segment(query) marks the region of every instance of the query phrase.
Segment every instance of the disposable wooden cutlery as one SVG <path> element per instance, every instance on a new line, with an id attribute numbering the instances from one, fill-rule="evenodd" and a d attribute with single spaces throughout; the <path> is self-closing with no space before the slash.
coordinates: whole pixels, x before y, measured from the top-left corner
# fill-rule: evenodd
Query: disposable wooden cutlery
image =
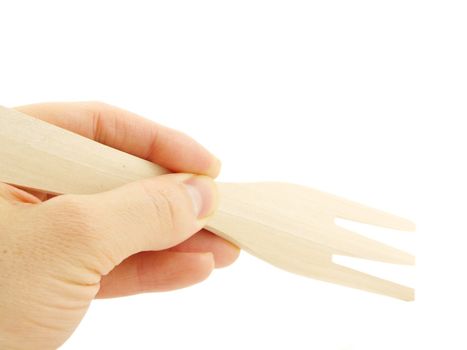
<path id="1" fill-rule="evenodd" d="M 208 223 L 207 229 L 239 246 L 254 255 L 276 266 L 291 272 L 321 280 L 381 294 L 405 300 L 414 300 L 414 289 L 351 269 L 333 262 L 333 255 L 342 255 L 396 264 L 413 265 L 416 259 L 410 254 L 340 227 L 335 224 L 336 217 L 404 231 L 413 231 L 416 227 L 410 221 L 357 203 L 299 185 L 275 182 L 255 183 L 218 183 L 220 194 L 220 207 Z M 58 194 L 88 194 L 108 190 L 132 181 L 168 173 L 166 169 L 147 161 L 104 145 L 11 109 L 0 107 L 0 181 L 11 184 Z"/>

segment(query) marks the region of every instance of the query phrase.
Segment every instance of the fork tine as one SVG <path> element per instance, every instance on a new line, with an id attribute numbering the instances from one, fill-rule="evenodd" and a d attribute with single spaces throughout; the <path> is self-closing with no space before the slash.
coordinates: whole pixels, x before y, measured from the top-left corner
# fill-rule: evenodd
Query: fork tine
<path id="1" fill-rule="evenodd" d="M 361 272 L 332 262 L 327 269 L 327 274 L 323 276 L 320 276 L 320 279 L 325 280 L 329 282 L 367 291 L 392 297 L 407 301 L 413 301 L 415 292 L 413 288 L 408 287 Z"/>
<path id="2" fill-rule="evenodd" d="M 319 191 L 314 189 L 299 185 L 293 185 L 285 183 L 263 183 L 256 187 L 260 186 L 267 189 L 267 186 L 271 187 L 278 193 L 282 192 L 285 199 L 290 198 L 300 198 L 309 206 L 310 210 L 314 210 L 322 208 L 341 218 L 360 222 L 388 228 L 406 231 L 414 231 L 416 227 L 414 223 L 404 218 L 345 199 L 326 192 Z"/>
<path id="3" fill-rule="evenodd" d="M 387 296 L 407 301 L 413 301 L 415 292 L 413 288 L 398 284 L 394 282 L 382 279 L 335 263 L 331 261 L 318 264 L 303 264 L 298 266 L 293 272 L 309 277 L 323 281 L 348 287 L 362 290 Z"/>
<path id="4" fill-rule="evenodd" d="M 336 197 L 336 201 L 332 210 L 337 217 L 341 218 L 388 228 L 405 231 L 415 231 L 415 224 L 411 221 L 401 217 L 376 209 L 354 202 Z"/>
<path id="5" fill-rule="evenodd" d="M 332 245 L 336 254 L 384 262 L 405 265 L 415 265 L 415 257 L 412 255 L 406 252 L 374 240 L 340 227 L 335 226 L 330 229 L 328 237 L 332 240 Z"/>

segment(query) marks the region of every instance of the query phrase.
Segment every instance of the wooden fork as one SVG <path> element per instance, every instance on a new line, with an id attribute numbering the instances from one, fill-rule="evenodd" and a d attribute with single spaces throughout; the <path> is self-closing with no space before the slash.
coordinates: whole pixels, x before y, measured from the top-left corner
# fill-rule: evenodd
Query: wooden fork
<path id="1" fill-rule="evenodd" d="M 220 207 L 210 220 L 206 229 L 228 240 L 254 255 L 280 268 L 317 279 L 410 301 L 414 299 L 414 289 L 351 269 L 333 262 L 333 255 L 343 255 L 397 264 L 413 265 L 416 259 L 410 254 L 342 228 L 335 224 L 335 218 L 341 218 L 406 231 L 414 231 L 415 225 L 408 220 L 325 193 L 299 185 L 275 182 L 257 183 L 218 183 L 220 194 Z M 0 181 L 14 185 L 41 190 L 55 194 L 89 194 L 108 190 L 132 181 L 168 173 L 164 168 L 11 109 L 0 107 Z"/>

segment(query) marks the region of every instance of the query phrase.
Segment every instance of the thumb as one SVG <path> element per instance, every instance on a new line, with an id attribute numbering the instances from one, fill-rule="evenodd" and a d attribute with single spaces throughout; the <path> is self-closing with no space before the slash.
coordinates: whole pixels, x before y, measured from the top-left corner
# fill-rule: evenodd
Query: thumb
<path id="1" fill-rule="evenodd" d="M 54 226 L 51 230 L 58 247 L 72 249 L 71 256 L 79 256 L 81 261 L 90 264 L 89 268 L 99 271 L 103 276 L 128 257 L 141 251 L 160 250 L 177 245 L 201 229 L 217 206 L 217 190 L 214 182 L 210 177 L 187 174 L 170 174 L 131 183 L 113 190 L 91 195 L 65 195 L 54 198 L 40 205 L 47 211 L 46 216 L 54 218 Z"/>

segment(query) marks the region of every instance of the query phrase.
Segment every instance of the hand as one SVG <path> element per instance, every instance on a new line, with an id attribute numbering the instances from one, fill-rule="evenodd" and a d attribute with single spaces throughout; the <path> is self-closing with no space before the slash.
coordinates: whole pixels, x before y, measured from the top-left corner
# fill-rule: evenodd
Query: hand
<path id="1" fill-rule="evenodd" d="M 20 111 L 126 152 L 154 162 L 175 172 L 196 174 L 169 174 L 128 184 L 114 190 L 93 195 L 63 195 L 54 197 L 42 192 L 26 190 L 0 183 L 0 349 L 54 349 L 60 346 L 74 331 L 94 298 L 116 297 L 146 292 L 171 290 L 191 285 L 205 279 L 215 267 L 225 266 L 233 262 L 239 254 L 238 248 L 202 228 L 217 206 L 215 184 L 211 178 L 217 176 L 220 169 L 220 162 L 197 143 L 181 133 L 153 123 L 129 112 L 100 103 L 52 103 L 17 107 Z"/>

